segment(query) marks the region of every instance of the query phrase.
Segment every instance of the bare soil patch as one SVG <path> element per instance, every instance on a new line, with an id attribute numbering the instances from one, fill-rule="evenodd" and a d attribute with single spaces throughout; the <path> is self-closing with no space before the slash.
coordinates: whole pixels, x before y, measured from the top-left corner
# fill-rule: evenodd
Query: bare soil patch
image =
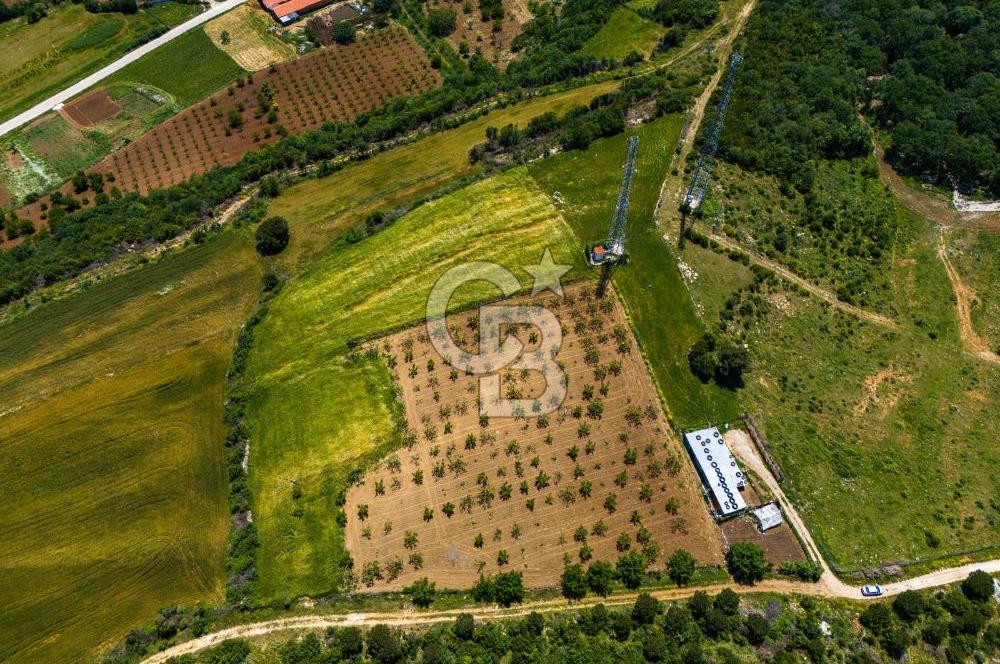
<path id="1" fill-rule="evenodd" d="M 797 561 L 805 561 L 806 557 L 798 540 L 788 525 L 784 523 L 763 533 L 759 531 L 756 521 L 749 515 L 743 515 L 727 522 L 722 525 L 722 529 L 729 543 L 740 542 L 752 542 L 762 547 L 765 553 L 766 559 L 777 567 L 784 562 Z"/>
<path id="2" fill-rule="evenodd" d="M 528 587 L 555 585 L 566 561 L 580 562 L 583 547 L 589 547 L 593 559 L 615 560 L 620 554 L 617 539 L 623 535 L 628 547 L 653 552 L 659 568 L 676 548 L 686 548 L 703 564 L 723 563 L 721 532 L 708 515 L 700 485 L 677 436 L 670 429 L 618 298 L 611 291 L 599 307 L 590 285 L 567 288 L 565 297 L 515 298 L 515 303 L 542 303 L 560 319 L 564 340 L 556 356 L 568 376 L 568 395 L 560 410 L 546 417 L 528 416 L 480 421 L 478 377 L 451 368 L 432 347 L 423 325 L 394 334 L 369 345 L 391 365 L 411 433 L 406 447 L 384 459 L 348 492 L 346 507 L 346 540 L 362 590 L 398 589 L 425 575 L 443 587 L 469 587 L 481 572 L 520 571 Z M 451 334 L 463 349 L 476 352 L 477 311 L 449 316 Z M 542 392 L 541 376 L 501 373 L 504 394 L 530 398 Z M 509 329 L 525 346 L 524 353 L 546 352 L 533 328 Z M 450 518 L 443 509 L 449 504 L 455 508 Z M 500 565 L 501 550 L 509 561 Z"/>
<path id="3" fill-rule="evenodd" d="M 464 41 L 468 46 L 470 56 L 478 52 L 488 61 L 502 69 L 513 59 L 511 43 L 521 32 L 525 23 L 532 18 L 530 11 L 518 4 L 518 0 L 503 0 L 504 15 L 499 25 L 501 29 L 495 30 L 493 20 L 482 21 L 478 3 L 472 3 L 470 13 L 464 13 L 465 0 L 436 0 L 430 4 L 430 8 L 448 8 L 456 13 L 456 30 L 447 38 L 458 48 Z"/>
<path id="4" fill-rule="evenodd" d="M 894 369 L 891 365 L 865 378 L 864 383 L 864 395 L 852 411 L 856 416 L 860 416 L 875 408 L 883 417 L 886 412 L 897 404 L 902 393 L 902 386 L 913 382 L 913 376 Z"/>
<path id="5" fill-rule="evenodd" d="M 6 152 L 6 165 L 9 170 L 16 170 L 20 168 L 24 165 L 24 160 L 18 151 L 11 149 Z"/>
<path id="6" fill-rule="evenodd" d="M 110 98 L 106 90 L 101 89 L 91 92 L 63 106 L 61 111 L 64 117 L 73 124 L 79 127 L 88 128 L 115 117 L 121 110 L 120 106 Z"/>

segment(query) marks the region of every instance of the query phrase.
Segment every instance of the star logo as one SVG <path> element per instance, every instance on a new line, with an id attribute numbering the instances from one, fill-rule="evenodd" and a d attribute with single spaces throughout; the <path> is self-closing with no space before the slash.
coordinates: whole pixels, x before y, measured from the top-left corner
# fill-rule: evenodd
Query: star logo
<path id="1" fill-rule="evenodd" d="M 570 270 L 572 265 L 555 264 L 547 246 L 539 264 L 524 266 L 525 270 L 534 276 L 534 283 L 531 295 L 536 295 L 546 290 L 550 290 L 562 298 L 563 294 L 560 278 Z"/>

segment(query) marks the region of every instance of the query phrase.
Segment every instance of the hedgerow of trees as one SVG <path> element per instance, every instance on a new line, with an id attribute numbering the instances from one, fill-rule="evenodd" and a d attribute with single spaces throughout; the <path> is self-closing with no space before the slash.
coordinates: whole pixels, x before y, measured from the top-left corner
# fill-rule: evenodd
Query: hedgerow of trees
<path id="1" fill-rule="evenodd" d="M 580 611 L 544 615 L 533 612 L 521 619 L 480 622 L 466 612 L 452 622 L 407 632 L 380 624 L 366 630 L 355 627 L 328 628 L 323 634 L 311 634 L 272 645 L 274 660 L 283 664 L 323 664 L 336 662 L 415 663 L 469 662 L 552 663 L 669 662 L 680 664 L 800 664 L 804 662 L 847 662 L 851 664 L 872 664 L 898 660 L 912 647 L 953 664 L 971 661 L 993 661 L 1000 652 L 1000 621 L 992 601 L 959 589 L 902 593 L 891 601 L 870 603 L 863 609 L 801 597 L 744 600 L 730 589 L 713 596 L 699 590 L 686 602 L 666 604 L 643 592 L 632 605 L 613 611 L 601 604 Z M 190 614 L 173 610 L 162 615 L 156 626 L 134 632 L 105 661 L 109 664 L 132 663 L 191 623 Z M 234 638 L 197 654 L 171 659 L 172 664 L 216 664 L 247 661 L 254 653 L 247 642 Z"/>

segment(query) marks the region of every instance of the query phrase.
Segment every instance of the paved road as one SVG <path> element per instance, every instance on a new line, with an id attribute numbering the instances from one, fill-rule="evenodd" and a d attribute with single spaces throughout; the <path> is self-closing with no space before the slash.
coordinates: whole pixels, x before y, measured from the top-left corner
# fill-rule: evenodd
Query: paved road
<path id="1" fill-rule="evenodd" d="M 13 118 L 0 124 L 0 137 L 33 120 L 52 109 L 59 104 L 64 103 L 143 56 L 185 33 L 222 14 L 243 4 L 247 0 L 225 0 L 214 4 L 206 11 L 177 26 L 155 39 L 127 53 L 117 60 Z"/>

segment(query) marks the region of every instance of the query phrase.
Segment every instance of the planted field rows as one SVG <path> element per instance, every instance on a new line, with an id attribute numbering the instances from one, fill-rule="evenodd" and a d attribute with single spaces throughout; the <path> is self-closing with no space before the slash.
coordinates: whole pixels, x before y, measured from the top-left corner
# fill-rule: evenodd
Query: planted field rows
<path id="1" fill-rule="evenodd" d="M 441 84 L 441 80 L 423 53 L 402 28 L 389 28 L 349 46 L 321 50 L 315 54 L 253 75 L 242 85 L 234 85 L 159 126 L 140 139 L 101 162 L 93 170 L 116 173 L 116 187 L 145 193 L 154 188 L 171 186 L 215 167 L 235 164 L 249 151 L 278 140 L 284 134 L 295 134 L 319 128 L 325 123 L 347 122 L 400 96 L 418 93 Z"/>
<path id="2" fill-rule="evenodd" d="M 508 570 L 522 572 L 528 586 L 546 586 L 556 583 L 566 561 L 612 560 L 628 549 L 641 550 L 660 566 L 676 548 L 686 548 L 703 564 L 721 564 L 722 538 L 705 507 L 697 480 L 665 418 L 618 299 L 613 293 L 598 301 L 591 285 L 572 287 L 563 299 L 550 295 L 526 303 L 543 305 L 559 317 L 564 339 L 555 356 L 567 375 L 567 399 L 550 415 L 481 419 L 477 377 L 448 364 L 434 349 L 423 325 L 372 343 L 370 348 L 387 362 L 398 385 L 409 429 L 405 447 L 390 455 L 348 492 L 346 539 L 362 589 L 400 588 L 425 575 L 445 587 L 468 587 L 480 574 Z M 536 399 L 545 389 L 540 373 L 501 371 L 501 388 L 505 398 Z M 450 316 L 449 329 L 458 346 L 471 353 L 478 352 L 478 311 Z M 523 353 L 553 353 L 535 327 L 501 325 L 501 334 L 514 334 L 524 345 Z"/>

